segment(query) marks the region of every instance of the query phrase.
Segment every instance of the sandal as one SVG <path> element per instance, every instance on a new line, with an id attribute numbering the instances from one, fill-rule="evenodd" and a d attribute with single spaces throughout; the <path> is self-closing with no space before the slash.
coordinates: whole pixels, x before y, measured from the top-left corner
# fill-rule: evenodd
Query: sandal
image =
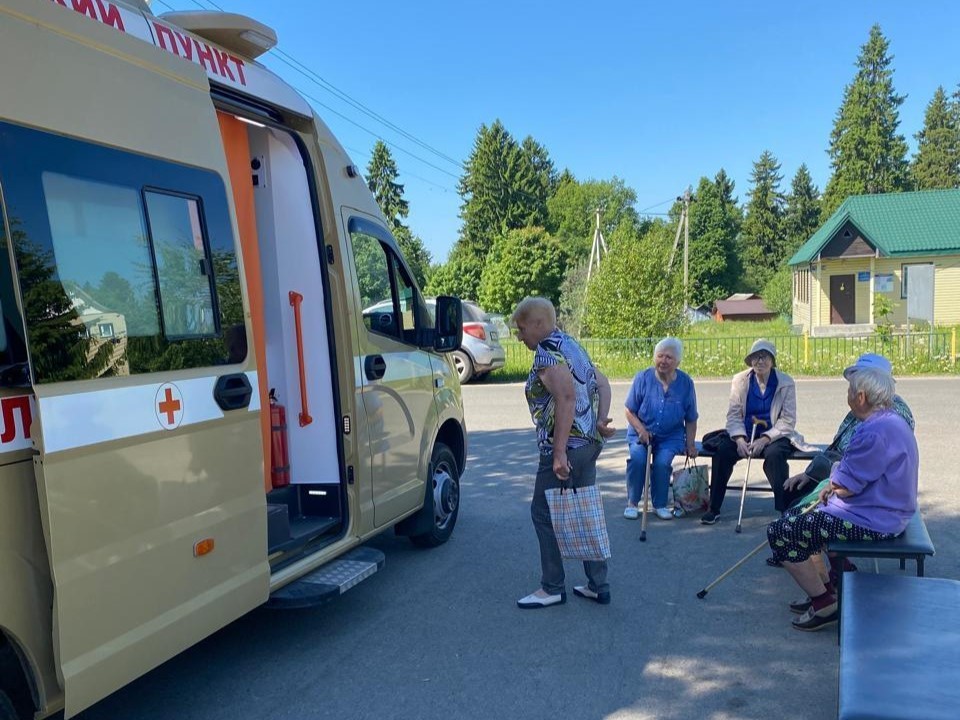
<path id="1" fill-rule="evenodd" d="M 782 567 L 782 562 L 778 560 L 775 557 L 771 556 L 766 559 L 766 565 L 773 567 Z"/>

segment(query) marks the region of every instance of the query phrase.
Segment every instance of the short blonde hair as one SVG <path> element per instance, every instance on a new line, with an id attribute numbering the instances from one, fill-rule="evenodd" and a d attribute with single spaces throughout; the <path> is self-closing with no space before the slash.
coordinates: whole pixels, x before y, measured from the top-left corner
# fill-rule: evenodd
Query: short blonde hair
<path id="1" fill-rule="evenodd" d="M 511 321 L 515 326 L 518 321 L 524 321 L 535 317 L 545 320 L 551 328 L 556 327 L 557 316 L 555 308 L 552 302 L 546 298 L 537 296 L 527 296 L 518 303 L 511 316 Z"/>

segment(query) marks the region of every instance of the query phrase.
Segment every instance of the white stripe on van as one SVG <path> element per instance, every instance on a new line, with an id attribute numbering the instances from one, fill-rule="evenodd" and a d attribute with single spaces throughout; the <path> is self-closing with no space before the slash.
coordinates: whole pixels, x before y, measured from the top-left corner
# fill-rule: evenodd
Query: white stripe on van
<path id="1" fill-rule="evenodd" d="M 45 452 L 50 453 L 163 431 L 180 429 L 185 426 L 224 418 L 224 413 L 213 398 L 217 375 L 153 384 L 39 398 L 39 414 L 42 426 Z M 256 371 L 246 372 L 253 392 L 247 411 L 261 410 Z"/>

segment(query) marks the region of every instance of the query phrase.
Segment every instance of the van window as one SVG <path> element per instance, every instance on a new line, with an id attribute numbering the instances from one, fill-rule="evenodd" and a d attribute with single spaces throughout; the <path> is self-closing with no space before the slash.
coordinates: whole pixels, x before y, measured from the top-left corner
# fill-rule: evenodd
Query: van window
<path id="1" fill-rule="evenodd" d="M 350 234 L 363 310 L 364 323 L 368 331 L 389 336 L 410 344 L 417 344 L 418 329 L 425 327 L 427 315 L 425 306 L 406 268 L 392 249 L 372 233 L 386 233 L 368 221 L 360 221 L 355 218 L 350 221 Z"/>
<path id="2" fill-rule="evenodd" d="M 154 372 L 243 362 L 247 353 L 239 274 L 224 183 L 216 173 L 0 122 L 0 174 L 23 305 L 27 345 L 34 382 L 49 382 Z M 0 282 L 0 302 L 6 304 Z"/>
<path id="3" fill-rule="evenodd" d="M 197 198 L 188 198 L 148 191 L 145 195 L 148 212 L 148 221 L 155 254 L 164 329 L 167 338 L 213 335 L 216 331 L 209 269 Z"/>

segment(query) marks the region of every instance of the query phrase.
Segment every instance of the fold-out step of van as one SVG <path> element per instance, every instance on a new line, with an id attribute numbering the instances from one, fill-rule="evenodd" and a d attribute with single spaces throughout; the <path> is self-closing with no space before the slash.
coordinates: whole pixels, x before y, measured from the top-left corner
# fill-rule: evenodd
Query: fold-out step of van
<path id="1" fill-rule="evenodd" d="M 385 561 L 384 553 L 373 548 L 359 547 L 352 551 L 272 593 L 266 605 L 270 608 L 281 609 L 294 609 L 312 607 L 335 599 L 382 568 Z"/>

